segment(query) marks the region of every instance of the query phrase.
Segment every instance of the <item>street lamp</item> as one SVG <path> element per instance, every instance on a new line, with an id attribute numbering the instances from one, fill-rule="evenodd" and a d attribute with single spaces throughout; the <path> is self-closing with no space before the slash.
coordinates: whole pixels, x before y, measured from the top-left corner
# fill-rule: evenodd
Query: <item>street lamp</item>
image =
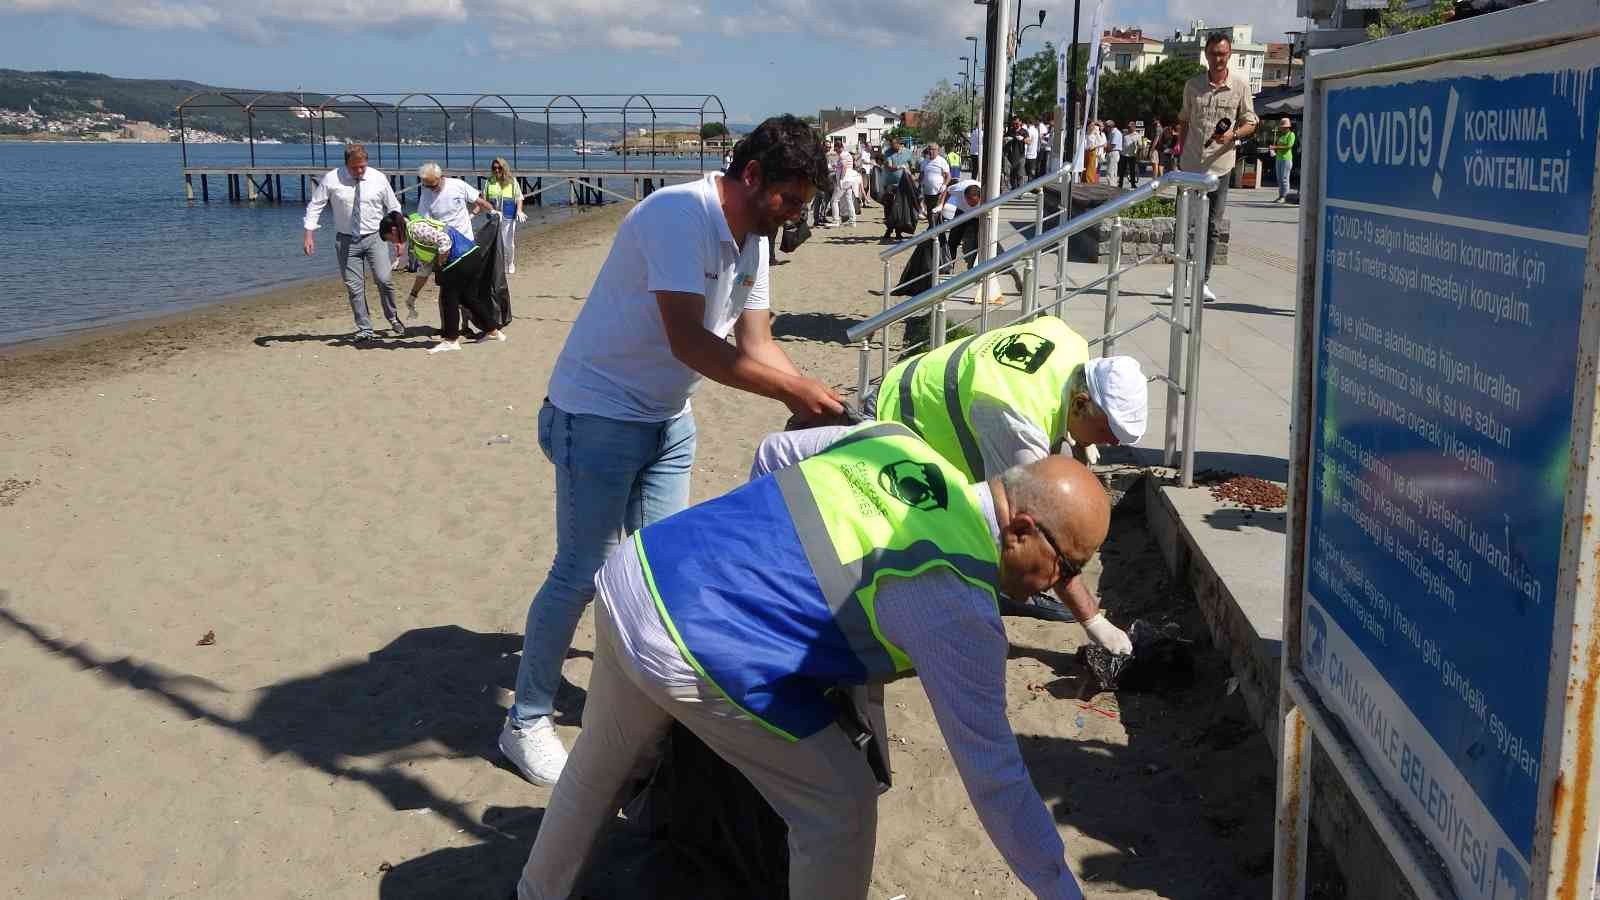
<path id="1" fill-rule="evenodd" d="M 1038 15 L 1038 23 L 1022 27 L 1016 32 L 1015 41 L 1017 55 L 1020 59 L 1020 49 L 1023 35 L 1028 29 L 1042 27 L 1046 17 L 1046 10 L 1040 9 Z M 1015 95 L 1016 81 L 1013 64 L 1010 81 L 1010 90 L 1008 96 L 1008 105 L 1015 109 Z M 1018 0 L 1018 18 L 1020 22 L 1021 0 Z"/>
<path id="2" fill-rule="evenodd" d="M 972 74 L 969 80 L 969 118 L 976 122 L 975 106 L 976 84 L 979 63 L 978 40 L 977 36 L 965 36 L 966 40 L 972 42 L 972 51 L 971 66 Z"/>

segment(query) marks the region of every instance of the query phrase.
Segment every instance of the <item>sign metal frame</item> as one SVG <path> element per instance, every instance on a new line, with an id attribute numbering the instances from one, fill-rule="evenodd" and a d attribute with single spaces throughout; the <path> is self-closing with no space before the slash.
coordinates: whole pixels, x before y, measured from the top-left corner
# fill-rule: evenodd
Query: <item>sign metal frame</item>
<path id="1" fill-rule="evenodd" d="M 1325 707 L 1300 664 L 1308 563 L 1308 528 L 1315 415 L 1315 372 L 1322 304 L 1326 135 L 1323 120 L 1328 90 L 1341 78 L 1411 68 L 1447 60 L 1469 60 L 1559 45 L 1600 35 L 1600 0 L 1548 0 L 1311 57 L 1306 67 L 1306 111 L 1301 144 L 1314 150 L 1302 157 L 1299 283 L 1295 325 L 1294 401 L 1291 412 L 1290 467 L 1280 688 L 1280 744 L 1273 900 L 1301 900 L 1305 895 L 1312 750 L 1322 747 L 1416 895 L 1423 900 L 1457 897 L 1436 850 L 1408 820 L 1337 718 Z M 1537 800 L 1529 896 L 1543 900 L 1593 898 L 1600 853 L 1600 180 L 1597 176 L 1590 198 L 1588 246 L 1585 257 L 1566 489 Z"/>

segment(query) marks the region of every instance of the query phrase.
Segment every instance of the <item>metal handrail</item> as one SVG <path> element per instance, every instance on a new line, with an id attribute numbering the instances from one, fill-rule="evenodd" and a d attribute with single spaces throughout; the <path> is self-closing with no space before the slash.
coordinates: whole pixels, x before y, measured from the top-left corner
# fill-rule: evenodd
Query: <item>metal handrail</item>
<path id="1" fill-rule="evenodd" d="M 1117 339 L 1153 321 L 1166 321 L 1171 329 L 1166 373 L 1152 377 L 1168 385 L 1163 463 L 1172 465 L 1180 447 L 1178 412 L 1182 406 L 1180 485 L 1192 487 L 1198 410 L 1203 285 L 1208 262 L 1206 226 L 1209 217 L 1210 195 L 1219 185 L 1218 177 L 1177 171 L 1148 182 L 1143 186 L 1045 231 L 1041 225 L 1034 238 L 940 283 L 940 262 L 936 253 L 929 288 L 891 308 L 887 306 L 887 261 L 885 265 L 885 306 L 881 312 L 847 329 L 847 342 L 859 345 L 858 390 L 863 396 L 868 389 L 872 334 L 928 310 L 931 346 L 945 343 L 945 303 L 959 290 L 1020 266 L 1026 274 L 1021 311 L 1023 321 L 1049 310 L 1058 316 L 1066 300 L 1100 284 L 1106 285 L 1105 333 L 1094 340 L 1108 356 Z M 1151 258 L 1138 258 L 1130 265 L 1122 264 L 1122 213 L 1167 187 L 1178 188 L 1174 235 L 1172 314 L 1155 313 L 1133 326 L 1118 330 L 1116 317 L 1120 277 Z M 1111 224 L 1111 247 L 1106 274 L 1063 295 L 1062 278 L 1065 262 L 1065 241 L 1108 220 Z M 1057 299 L 1046 307 L 1037 304 L 1037 269 L 1041 252 L 1057 248 Z M 979 296 L 978 334 L 988 333 L 988 303 L 986 297 Z M 885 333 L 878 343 L 883 360 L 881 378 L 888 374 L 888 337 Z"/>
<path id="2" fill-rule="evenodd" d="M 1065 168 L 1039 177 L 993 199 L 989 200 L 970 210 L 963 211 L 961 216 L 931 228 L 880 252 L 880 260 L 886 260 L 931 238 L 947 232 L 957 224 L 968 221 L 969 217 L 986 212 L 1034 190 L 1039 189 L 1053 182 L 1061 181 L 1070 174 L 1070 169 Z"/>
<path id="3" fill-rule="evenodd" d="M 924 291 L 847 329 L 847 341 L 853 343 L 925 310 L 971 284 L 1006 271 L 1024 259 L 1062 243 L 1074 235 L 1104 221 L 1118 216 L 1132 206 L 1149 198 L 1164 187 L 1173 186 L 1210 192 L 1217 188 L 1218 176 L 1180 171 L 1166 174 L 1114 200 L 1086 212 L 1026 242 Z"/>

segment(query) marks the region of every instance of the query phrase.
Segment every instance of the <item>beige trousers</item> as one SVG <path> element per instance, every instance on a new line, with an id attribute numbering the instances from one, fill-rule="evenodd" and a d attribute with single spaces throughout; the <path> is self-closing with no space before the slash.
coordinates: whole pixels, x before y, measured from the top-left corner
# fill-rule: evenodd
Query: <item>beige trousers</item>
<path id="1" fill-rule="evenodd" d="M 836 725 L 794 743 L 766 731 L 705 682 L 690 690 L 670 690 L 643 676 L 621 652 L 614 626 L 602 603 L 595 603 L 597 646 L 580 733 L 549 803 L 517 888 L 517 900 L 566 900 L 583 871 L 600 830 L 614 818 L 631 775 L 651 763 L 673 720 L 679 721 L 722 758 L 738 769 L 787 823 L 790 855 L 790 892 L 793 900 L 858 900 L 867 896 L 875 850 L 877 784 L 864 758 Z"/>

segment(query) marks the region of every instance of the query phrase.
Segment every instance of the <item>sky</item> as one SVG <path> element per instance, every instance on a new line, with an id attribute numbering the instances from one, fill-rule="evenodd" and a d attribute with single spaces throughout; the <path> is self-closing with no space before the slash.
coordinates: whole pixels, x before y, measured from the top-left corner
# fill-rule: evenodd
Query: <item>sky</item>
<path id="1" fill-rule="evenodd" d="M 783 111 L 814 115 L 821 107 L 914 106 L 939 79 L 959 80 L 969 35 L 980 35 L 984 8 L 963 0 L 0 0 L 0 66 L 21 69 L 77 69 L 125 77 L 186 79 L 213 85 L 294 91 L 574 93 L 714 93 L 726 108 L 730 124 L 744 125 Z M 1254 24 L 1258 41 L 1281 40 L 1284 30 L 1298 27 L 1293 0 L 1106 0 L 1105 26 L 1143 26 L 1148 34 L 1165 35 L 1199 17 L 1210 25 Z M 1022 54 L 1037 51 L 1047 39 L 1064 45 L 1072 23 L 1072 0 L 1022 0 L 1022 20 L 1031 24 L 1043 8 L 1047 22 L 1023 36 Z M 1085 37 L 1095 0 L 1083 0 Z"/>

